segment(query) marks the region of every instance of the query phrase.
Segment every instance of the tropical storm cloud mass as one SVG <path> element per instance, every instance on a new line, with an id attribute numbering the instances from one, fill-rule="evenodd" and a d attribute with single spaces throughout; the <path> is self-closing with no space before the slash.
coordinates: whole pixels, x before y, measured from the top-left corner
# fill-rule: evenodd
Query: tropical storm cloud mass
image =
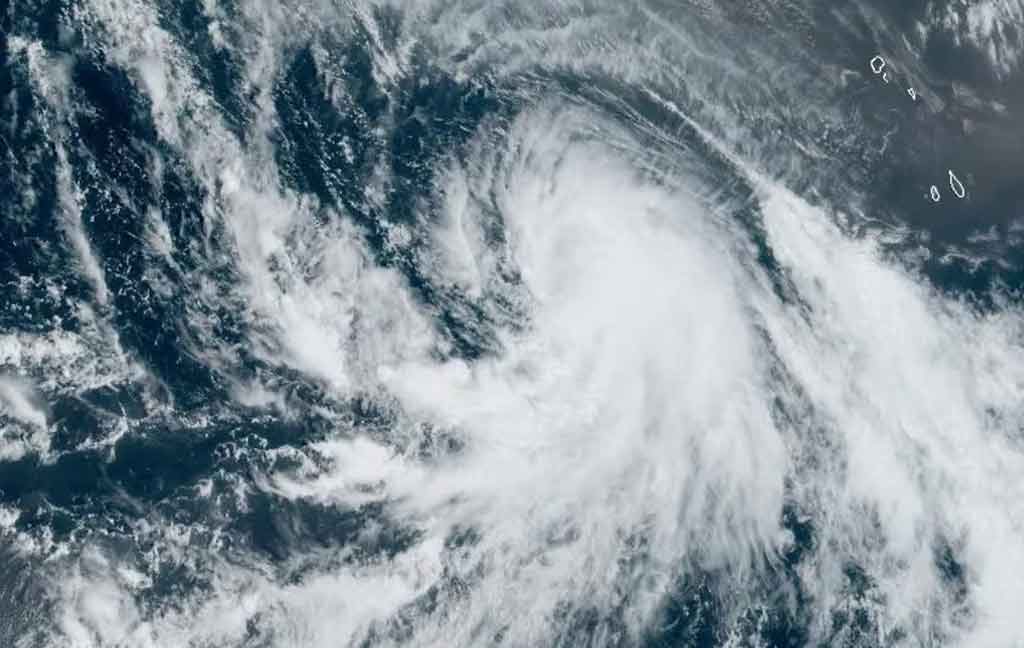
<path id="1" fill-rule="evenodd" d="M 1024 646 L 1024 2 L 1020 0 L 770 0 L 716 1 L 8 0 L 0 11 L 0 645 L 12 647 L 563 647 Z"/>

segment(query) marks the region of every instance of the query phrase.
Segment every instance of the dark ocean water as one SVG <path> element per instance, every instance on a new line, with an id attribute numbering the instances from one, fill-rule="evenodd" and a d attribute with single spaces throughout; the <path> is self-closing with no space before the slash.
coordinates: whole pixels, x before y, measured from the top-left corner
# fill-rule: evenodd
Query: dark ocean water
<path id="1" fill-rule="evenodd" d="M 803 0 L 662 3 L 284 2 L 205 0 L 14 0 L 0 9 L 0 646 L 1024 646 L 1019 573 L 1024 564 L 1024 347 L 1020 291 L 1024 277 L 1024 4 L 1015 0 L 826 3 Z M 884 56 L 886 78 L 868 63 Z"/>

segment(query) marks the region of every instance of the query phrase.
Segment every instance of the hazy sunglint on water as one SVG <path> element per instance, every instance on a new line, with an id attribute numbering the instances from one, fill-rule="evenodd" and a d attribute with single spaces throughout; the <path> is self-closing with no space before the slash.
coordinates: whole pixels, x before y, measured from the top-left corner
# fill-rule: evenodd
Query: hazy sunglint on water
<path id="1" fill-rule="evenodd" d="M 649 2 L 230 0 L 16 0 L 0 9 L 0 642 L 14 647 L 753 646 L 1024 646 L 1024 200 L 1024 3 L 1020 0 Z"/>

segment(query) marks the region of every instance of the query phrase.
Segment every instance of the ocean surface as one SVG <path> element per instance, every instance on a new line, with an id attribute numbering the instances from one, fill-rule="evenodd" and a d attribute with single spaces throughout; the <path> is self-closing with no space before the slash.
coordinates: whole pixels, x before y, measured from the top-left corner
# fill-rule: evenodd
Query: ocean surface
<path id="1" fill-rule="evenodd" d="M 580 647 L 1024 647 L 1024 0 L 0 0 L 0 646 L 16 648 Z"/>

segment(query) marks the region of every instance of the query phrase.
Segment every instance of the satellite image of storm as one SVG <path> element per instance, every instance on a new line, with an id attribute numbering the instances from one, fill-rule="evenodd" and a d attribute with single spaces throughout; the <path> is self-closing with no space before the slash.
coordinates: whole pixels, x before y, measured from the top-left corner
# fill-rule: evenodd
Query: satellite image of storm
<path id="1" fill-rule="evenodd" d="M 0 648 L 1024 648 L 1024 0 L 0 0 Z"/>

